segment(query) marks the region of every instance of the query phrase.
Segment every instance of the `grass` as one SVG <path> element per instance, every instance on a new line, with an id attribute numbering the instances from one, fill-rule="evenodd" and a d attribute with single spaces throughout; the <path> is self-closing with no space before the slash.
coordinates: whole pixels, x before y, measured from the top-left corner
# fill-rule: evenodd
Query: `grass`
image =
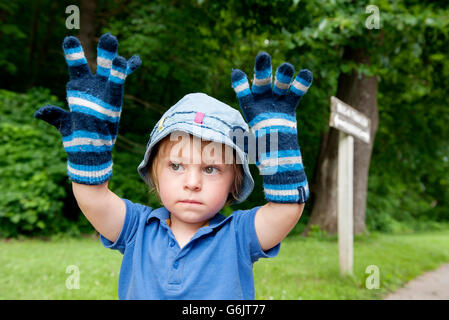
<path id="1" fill-rule="evenodd" d="M 372 234 L 368 236 L 356 237 L 354 245 L 354 276 L 340 276 L 338 262 L 338 244 L 336 238 L 323 236 L 305 238 L 298 236 L 290 236 L 282 243 L 279 255 L 272 259 L 260 259 L 254 266 L 256 293 L 256 299 L 382 299 L 386 294 L 426 271 L 435 269 L 441 264 L 449 261 L 449 230 L 398 235 Z M 0 299 L 117 299 L 117 286 L 122 254 L 103 247 L 96 236 L 75 239 L 68 238 L 46 241 L 36 239 L 0 241 Z M 365 269 L 371 265 L 376 265 L 380 272 L 380 289 L 366 289 L 365 283 L 368 276 Z M 67 266 L 75 265 L 79 271 L 79 289 L 67 290 L 66 281 L 74 274 L 72 270 L 67 273 Z"/>

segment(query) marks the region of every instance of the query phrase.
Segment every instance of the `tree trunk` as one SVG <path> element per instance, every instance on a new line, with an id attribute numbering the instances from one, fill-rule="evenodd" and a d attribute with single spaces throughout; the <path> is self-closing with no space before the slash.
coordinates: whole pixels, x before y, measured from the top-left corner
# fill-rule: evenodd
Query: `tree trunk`
<path id="1" fill-rule="evenodd" d="M 371 138 L 370 145 L 354 138 L 354 195 L 353 199 L 354 225 L 354 234 L 359 234 L 365 231 L 365 215 L 369 168 L 373 144 L 378 125 L 377 90 L 377 76 L 368 77 L 364 75 L 359 76 L 357 71 L 353 70 L 350 74 L 341 73 L 338 80 L 337 98 L 350 105 L 371 119 Z M 321 229 L 326 231 L 330 234 L 338 233 L 337 196 L 338 139 L 339 134 L 337 129 L 331 128 L 322 136 L 317 168 L 311 188 L 314 198 L 312 213 L 303 235 L 307 235 L 312 225 L 320 225 Z M 370 65 L 370 58 L 363 49 L 354 49 L 346 46 L 343 60 Z"/>
<path id="2" fill-rule="evenodd" d="M 96 51 L 95 44 L 96 18 L 96 14 L 97 0 L 81 0 L 80 17 L 80 23 L 79 38 L 83 48 L 88 64 L 92 74 L 96 74 Z"/>

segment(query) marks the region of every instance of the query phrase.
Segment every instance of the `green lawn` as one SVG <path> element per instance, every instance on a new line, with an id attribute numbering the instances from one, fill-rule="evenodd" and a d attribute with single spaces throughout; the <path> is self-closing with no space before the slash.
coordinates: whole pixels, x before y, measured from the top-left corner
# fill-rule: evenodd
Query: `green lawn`
<path id="1" fill-rule="evenodd" d="M 401 235 L 372 234 L 355 240 L 354 251 L 354 276 L 340 277 L 338 263 L 338 245 L 335 238 L 304 238 L 297 236 L 288 237 L 283 243 L 278 257 L 271 259 L 261 259 L 254 265 L 256 294 L 256 299 L 380 299 L 387 293 L 398 288 L 404 283 L 426 271 L 437 268 L 442 263 L 449 262 L 449 230 Z M 52 241 L 32 240 L 22 240 L 0 241 L 0 299 L 117 299 L 117 284 L 121 261 L 121 253 L 104 248 L 96 237 L 75 239 L 61 239 Z M 380 289 L 370 289 L 365 288 L 365 282 L 369 274 L 364 272 L 369 265 L 376 265 L 380 272 Z M 66 273 L 67 267 L 72 265 L 79 269 L 79 289 L 68 290 L 65 281 L 75 273 Z"/>

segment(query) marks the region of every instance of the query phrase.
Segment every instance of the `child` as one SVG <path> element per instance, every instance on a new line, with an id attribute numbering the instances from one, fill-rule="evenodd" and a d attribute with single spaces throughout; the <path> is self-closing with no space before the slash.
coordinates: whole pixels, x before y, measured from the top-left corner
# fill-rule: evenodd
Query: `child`
<path id="1" fill-rule="evenodd" d="M 111 150 L 117 137 L 125 78 L 142 63 L 136 55 L 127 61 L 116 55 L 118 44 L 117 39 L 108 33 L 100 38 L 97 51 L 97 75 L 90 74 L 79 40 L 70 36 L 64 40 L 63 47 L 70 74 L 70 80 L 67 85 L 67 97 L 71 113 L 52 106 L 45 106 L 36 112 L 35 117 L 42 119 L 57 127 L 62 134 L 64 147 L 68 155 L 67 173 L 72 181 L 74 195 L 83 213 L 100 234 L 101 242 L 105 247 L 118 250 L 124 255 L 119 278 L 119 299 L 255 299 L 252 265 L 261 257 L 275 257 L 280 249 L 280 243 L 298 221 L 309 194 L 308 186 L 297 141 L 295 107 L 312 82 L 311 72 L 303 69 L 293 82 L 294 68 L 285 62 L 277 69 L 275 83 L 272 89 L 271 58 L 264 52 L 256 57 L 255 76 L 251 91 L 245 74 L 239 70 L 233 70 L 231 77 L 244 116 L 249 123 L 257 141 L 251 138 L 248 125 L 237 110 L 213 98 L 201 93 L 188 94 L 166 112 L 152 131 L 144 158 L 138 169 L 140 176 L 155 189 L 163 206 L 156 209 L 120 198 L 107 188 L 112 172 Z M 256 164 L 263 175 L 264 193 L 268 203 L 248 210 L 237 210 L 227 217 L 219 213 L 225 204 L 243 202 L 253 190 L 254 184 L 248 165 L 248 155 L 256 160 Z"/>

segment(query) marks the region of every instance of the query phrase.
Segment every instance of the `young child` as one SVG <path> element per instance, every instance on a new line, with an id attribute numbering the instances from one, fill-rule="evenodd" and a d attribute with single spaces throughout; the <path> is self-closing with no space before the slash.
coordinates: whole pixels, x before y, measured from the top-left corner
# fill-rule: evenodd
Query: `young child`
<path id="1" fill-rule="evenodd" d="M 63 44 L 66 60 L 69 66 L 70 80 L 67 85 L 67 96 L 70 112 L 48 105 L 38 110 L 34 116 L 57 127 L 63 137 L 63 144 L 68 156 L 67 173 L 72 182 L 74 194 L 83 213 L 100 234 L 101 242 L 105 247 L 118 250 L 124 255 L 119 278 L 119 299 L 255 299 L 255 293 L 252 266 L 258 259 L 276 256 L 280 249 L 280 243 L 300 219 L 309 191 L 297 140 L 295 107 L 312 82 L 311 72 L 303 69 L 292 83 L 294 68 L 286 62 L 277 69 L 275 82 L 272 88 L 271 57 L 263 52 L 256 57 L 255 76 L 251 90 L 245 74 L 239 70 L 232 70 L 231 80 L 245 118 L 251 127 L 251 135 L 248 125 L 237 110 L 203 93 L 188 94 L 166 112 L 152 130 L 144 158 L 137 170 L 145 182 L 155 189 L 163 207 L 153 208 L 122 199 L 107 188 L 112 174 L 112 160 L 111 151 L 117 136 L 122 103 L 124 79 L 142 63 L 136 55 L 128 60 L 116 55 L 118 43 L 115 37 L 107 33 L 100 38 L 97 50 L 97 74 L 91 75 L 80 42 L 75 37 L 66 37 Z M 253 190 L 254 184 L 249 168 L 249 159 L 253 158 L 263 176 L 264 194 L 268 203 L 248 210 L 237 210 L 227 217 L 218 212 L 227 204 L 243 202 Z"/>

